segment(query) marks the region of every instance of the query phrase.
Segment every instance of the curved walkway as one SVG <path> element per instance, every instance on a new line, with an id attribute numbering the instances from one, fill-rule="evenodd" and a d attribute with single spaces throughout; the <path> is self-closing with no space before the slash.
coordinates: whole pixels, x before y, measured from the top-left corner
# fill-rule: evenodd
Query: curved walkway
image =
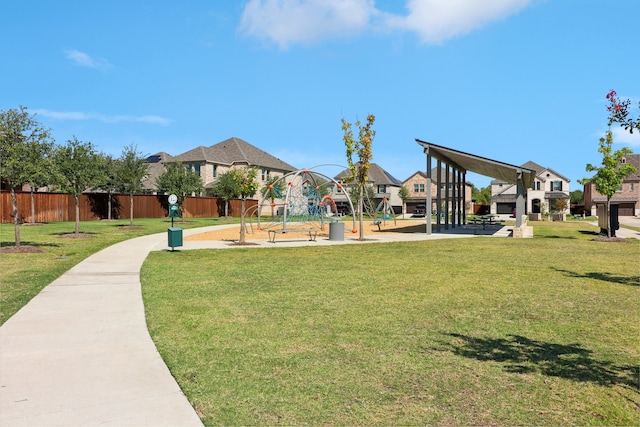
<path id="1" fill-rule="evenodd" d="M 87 258 L 46 287 L 0 328 L 0 426 L 202 426 L 201 422 L 162 360 L 147 330 L 139 276 L 141 265 L 151 250 L 168 250 L 165 232 L 118 243 Z M 322 245 L 474 237 L 468 234 L 449 233 L 423 234 L 382 233 L 371 240 L 364 242 L 346 238 L 343 242 L 320 239 L 316 242 L 298 241 L 258 242 L 258 247 Z M 232 247 L 226 242 L 208 242 L 186 241 L 183 249 Z M 213 230 L 220 226 L 184 230 L 184 236 Z M 631 232 L 629 237 L 640 238 L 640 232 Z"/>

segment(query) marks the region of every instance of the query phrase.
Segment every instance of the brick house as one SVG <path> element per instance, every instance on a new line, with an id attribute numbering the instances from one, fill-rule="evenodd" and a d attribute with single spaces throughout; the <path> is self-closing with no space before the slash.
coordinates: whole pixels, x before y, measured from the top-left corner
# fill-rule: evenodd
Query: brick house
<path id="1" fill-rule="evenodd" d="M 427 193 L 426 190 L 427 176 L 425 172 L 417 171 L 408 178 L 402 184 L 408 190 L 409 196 L 406 202 L 406 213 L 413 214 L 418 206 L 425 206 Z M 472 184 L 467 182 L 465 186 L 465 193 L 464 198 L 466 201 L 465 213 L 473 213 L 472 190 Z M 432 211 L 436 212 L 437 197 L 438 193 L 436 180 L 432 178 L 431 190 L 432 200 Z M 444 201 L 448 193 L 445 190 L 446 183 L 441 183 L 441 197 Z M 448 195 L 451 197 L 454 191 L 453 184 L 449 183 Z M 432 177 L 437 177 L 437 168 L 432 168 Z M 441 169 L 441 177 L 446 177 L 446 169 Z M 448 204 L 451 206 L 451 202 Z"/>
<path id="2" fill-rule="evenodd" d="M 618 205 L 618 216 L 640 216 L 640 154 L 633 154 L 624 158 L 623 162 L 627 162 L 633 164 L 637 171 L 623 181 L 620 189 L 616 193 L 611 200 L 611 204 Z M 589 183 L 584 186 L 584 197 L 585 209 L 592 215 L 596 215 L 597 209 L 595 204 L 606 203 L 606 197 L 596 192 L 594 183 Z"/>

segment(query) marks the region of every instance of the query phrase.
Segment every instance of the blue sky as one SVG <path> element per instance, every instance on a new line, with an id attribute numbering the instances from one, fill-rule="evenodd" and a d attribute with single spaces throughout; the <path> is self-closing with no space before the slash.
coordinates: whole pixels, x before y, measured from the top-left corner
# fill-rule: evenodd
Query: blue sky
<path id="1" fill-rule="evenodd" d="M 571 189 L 579 189 L 588 162 L 599 164 L 598 140 L 607 128 L 606 94 L 614 88 L 622 99 L 631 99 L 635 118 L 640 94 L 638 28 L 640 0 L 267 0 L 234 1 L 114 0 L 109 2 L 24 0 L 5 2 L 0 17 L 0 110 L 25 105 L 61 144 L 73 137 L 94 143 L 101 151 L 118 156 L 124 146 L 134 143 L 144 155 L 164 151 L 176 155 L 201 145 L 209 146 L 235 135 L 301 169 L 321 164 L 346 164 L 340 119 L 364 121 L 368 113 L 376 115 L 373 160 L 401 181 L 425 167 L 425 157 L 414 138 L 517 165 L 531 160 L 571 178 Z M 626 145 L 637 153 L 640 149 L 640 135 L 614 129 L 615 149 Z M 479 187 L 488 185 L 490 178 L 469 174 L 469 180 Z"/>

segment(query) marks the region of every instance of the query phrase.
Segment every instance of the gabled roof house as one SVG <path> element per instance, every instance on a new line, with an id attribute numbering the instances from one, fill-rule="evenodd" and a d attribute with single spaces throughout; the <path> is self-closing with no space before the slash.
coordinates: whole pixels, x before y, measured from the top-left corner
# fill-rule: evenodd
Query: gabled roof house
<path id="1" fill-rule="evenodd" d="M 632 154 L 625 157 L 622 162 L 632 164 L 636 167 L 636 172 L 627 177 L 611 200 L 611 204 L 617 206 L 619 216 L 640 216 L 640 154 Z M 590 210 L 592 216 L 597 214 L 596 204 L 606 203 L 606 197 L 596 192 L 594 183 L 589 183 L 584 186 L 584 195 L 585 209 Z"/>
<path id="2" fill-rule="evenodd" d="M 295 167 L 248 143 L 240 138 L 233 137 L 208 147 L 200 146 L 176 156 L 174 160 L 188 165 L 199 173 L 203 180 L 205 188 L 211 188 L 219 176 L 235 167 L 242 166 L 253 166 L 258 168 L 258 180 L 262 182 L 274 176 L 281 176 L 296 169 Z"/>
<path id="3" fill-rule="evenodd" d="M 542 166 L 532 161 L 528 161 L 520 167 L 535 171 L 536 174 L 533 183 L 533 188 L 527 189 L 526 202 L 526 213 L 531 213 L 538 214 L 557 210 L 556 205 L 558 200 L 566 200 L 568 208 L 570 196 L 570 179 L 555 171 L 553 169 Z M 516 185 L 499 180 L 493 180 L 491 183 L 491 214 L 507 214 L 511 215 L 515 210 L 517 193 Z"/>
<path id="4" fill-rule="evenodd" d="M 426 202 L 427 190 L 426 186 L 427 180 L 427 174 L 423 171 L 417 171 L 404 181 L 403 184 L 408 191 L 409 197 L 406 202 L 407 213 L 414 213 L 416 207 L 421 206 L 424 208 Z M 472 184 L 466 181 L 464 200 L 467 200 L 466 212 L 469 213 L 473 212 L 473 207 L 471 202 L 472 190 Z M 444 200 L 448 194 L 452 198 L 454 191 L 454 186 L 451 182 L 447 191 L 445 191 L 446 183 L 441 183 L 440 196 Z M 436 180 L 432 179 L 431 190 L 433 208 L 435 211 L 438 193 Z M 431 169 L 431 174 L 434 179 L 437 175 L 437 167 Z M 443 180 L 446 175 L 446 170 L 442 168 L 441 173 Z M 453 203 L 450 200 L 450 205 Z"/>
<path id="5" fill-rule="evenodd" d="M 402 201 L 398 195 L 402 182 L 393 176 L 376 163 L 369 164 L 368 180 L 368 184 L 373 188 L 377 203 L 385 197 L 396 213 L 402 212 Z M 348 179 L 351 175 L 350 169 L 345 169 L 333 178 L 337 181 L 343 182 L 348 184 Z M 337 193 L 336 202 L 339 202 L 341 198 L 347 197 L 346 195 Z"/>

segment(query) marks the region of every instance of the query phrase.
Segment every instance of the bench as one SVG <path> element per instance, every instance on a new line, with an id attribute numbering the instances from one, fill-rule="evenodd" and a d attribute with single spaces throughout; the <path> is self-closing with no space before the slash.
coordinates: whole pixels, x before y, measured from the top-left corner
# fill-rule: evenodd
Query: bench
<path id="1" fill-rule="evenodd" d="M 308 233 L 309 241 L 316 241 L 318 229 L 280 229 L 278 230 L 268 230 L 269 240 L 271 243 L 275 243 L 275 239 L 277 234 L 295 233 Z"/>

